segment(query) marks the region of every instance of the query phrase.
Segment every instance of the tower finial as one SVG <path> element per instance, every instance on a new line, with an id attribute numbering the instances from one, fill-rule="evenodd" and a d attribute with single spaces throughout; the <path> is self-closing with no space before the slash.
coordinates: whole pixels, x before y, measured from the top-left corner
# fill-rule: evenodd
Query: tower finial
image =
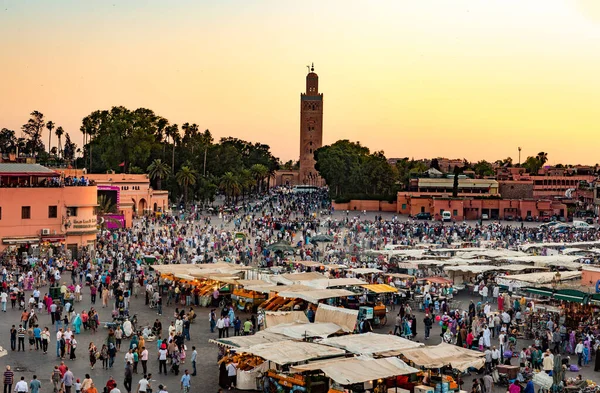
<path id="1" fill-rule="evenodd" d="M 311 65 L 311 72 L 314 72 L 314 61 Z"/>

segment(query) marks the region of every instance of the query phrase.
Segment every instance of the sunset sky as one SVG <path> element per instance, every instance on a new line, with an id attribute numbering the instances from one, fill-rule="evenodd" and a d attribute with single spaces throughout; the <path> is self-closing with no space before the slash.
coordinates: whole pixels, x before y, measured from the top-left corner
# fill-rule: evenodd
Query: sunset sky
<path id="1" fill-rule="evenodd" d="M 522 146 L 522 159 L 546 150 L 550 163 L 600 163 L 600 0 L 394 0 L 388 1 L 318 0 L 289 1 L 207 0 L 2 0 L 0 12 L 0 128 L 19 130 L 32 110 L 39 110 L 81 142 L 79 131 L 81 119 L 92 111 L 122 105 L 132 109 L 145 106 L 174 123 L 197 123 L 201 129 L 210 129 L 215 137 L 232 136 L 270 144 L 275 155 L 285 160 L 298 158 L 300 94 L 304 88 L 306 65 L 314 61 L 324 99 L 324 143 L 332 143 L 339 139 L 357 140 L 372 150 L 384 150 L 388 157 L 442 157 L 497 160 L 511 155 L 516 163 L 518 146 Z"/>

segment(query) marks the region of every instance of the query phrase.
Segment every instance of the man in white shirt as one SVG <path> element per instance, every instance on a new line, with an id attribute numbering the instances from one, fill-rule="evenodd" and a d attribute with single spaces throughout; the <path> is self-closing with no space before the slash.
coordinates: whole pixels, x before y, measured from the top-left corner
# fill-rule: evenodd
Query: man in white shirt
<path id="1" fill-rule="evenodd" d="M 5 312 L 6 312 L 7 303 L 8 295 L 6 292 L 2 292 L 0 295 L 0 300 L 2 304 L 2 311 Z"/>
<path id="2" fill-rule="evenodd" d="M 28 391 L 28 385 L 26 381 L 24 376 L 22 376 L 20 381 L 15 385 L 14 392 L 19 393 L 27 393 Z"/>
<path id="3" fill-rule="evenodd" d="M 146 393 L 149 385 L 149 382 L 145 373 L 143 377 L 138 383 L 138 388 L 136 393 Z"/>
<path id="4" fill-rule="evenodd" d="M 235 388 L 236 381 L 237 367 L 237 363 L 231 362 L 226 367 L 228 375 L 229 383 L 229 389 Z"/>
<path id="5" fill-rule="evenodd" d="M 144 376 L 145 375 L 147 374 L 147 363 L 149 355 L 148 350 L 144 347 L 142 347 L 142 351 L 141 354 L 140 359 L 142 366 Z"/>
<path id="6" fill-rule="evenodd" d="M 581 369 L 582 366 L 583 354 L 584 349 L 583 342 L 581 339 L 576 346 L 575 349 L 575 353 L 577 354 L 578 358 L 578 365 Z"/>
<path id="7" fill-rule="evenodd" d="M 129 363 L 133 364 L 134 360 L 133 349 L 130 349 L 125 355 L 125 364 Z"/>
<path id="8" fill-rule="evenodd" d="M 193 370 L 192 376 L 196 376 L 197 371 L 196 368 L 197 354 L 198 354 L 195 346 L 192 347 L 193 353 L 192 351 L 191 359 Z"/>
<path id="9" fill-rule="evenodd" d="M 162 348 L 158 351 L 159 353 L 159 375 L 164 368 L 164 374 L 166 375 L 168 374 L 166 364 L 168 352 L 166 348 Z"/>

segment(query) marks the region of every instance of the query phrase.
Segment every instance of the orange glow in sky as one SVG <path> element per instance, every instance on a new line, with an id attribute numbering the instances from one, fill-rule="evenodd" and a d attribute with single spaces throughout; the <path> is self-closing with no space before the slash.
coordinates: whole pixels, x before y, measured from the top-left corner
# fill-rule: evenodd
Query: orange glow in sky
<path id="1" fill-rule="evenodd" d="M 443 157 L 494 160 L 511 156 L 517 161 L 517 146 L 522 146 L 522 159 L 546 150 L 550 163 L 594 164 L 600 161 L 596 150 L 600 132 L 600 2 L 596 0 L 392 0 L 388 1 L 322 0 L 286 1 L 106 0 L 5 0 L 0 11 L 0 46 L 1 62 L 0 127 L 19 130 L 31 111 L 39 110 L 81 142 L 79 131 L 81 119 L 94 110 L 118 105 L 149 108 L 174 123 L 197 123 L 201 129 L 210 129 L 217 138 L 228 135 L 269 144 L 275 155 L 285 160 L 298 158 L 300 94 L 303 90 L 307 64 L 314 61 L 324 98 L 324 143 L 332 143 L 339 139 L 357 140 L 373 150 L 384 150 L 388 157 Z"/>

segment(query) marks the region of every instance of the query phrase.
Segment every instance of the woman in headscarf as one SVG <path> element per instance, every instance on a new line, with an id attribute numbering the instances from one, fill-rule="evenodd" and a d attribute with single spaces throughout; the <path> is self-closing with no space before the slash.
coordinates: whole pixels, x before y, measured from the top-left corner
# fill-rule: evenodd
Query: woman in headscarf
<path id="1" fill-rule="evenodd" d="M 82 323 L 82 319 L 80 315 L 81 314 L 76 314 L 75 318 L 74 318 L 72 323 L 74 328 L 75 334 L 80 334 L 81 330 Z"/>

